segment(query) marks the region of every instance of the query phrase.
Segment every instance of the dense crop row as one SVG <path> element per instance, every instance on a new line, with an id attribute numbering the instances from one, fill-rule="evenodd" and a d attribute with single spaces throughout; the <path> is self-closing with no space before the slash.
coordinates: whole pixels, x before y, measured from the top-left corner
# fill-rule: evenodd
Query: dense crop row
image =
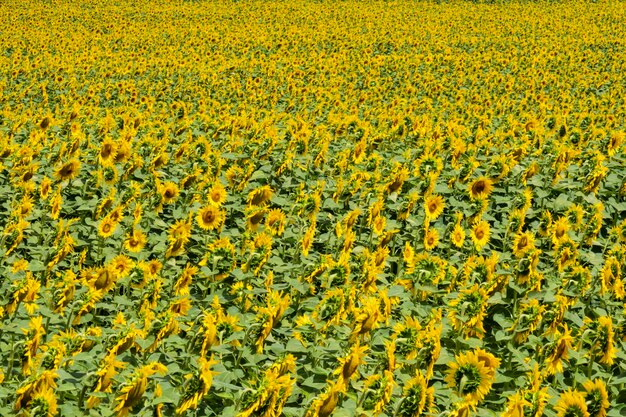
<path id="1" fill-rule="evenodd" d="M 522 416 L 600 417 L 624 414 L 626 374 L 626 168 L 625 161 L 626 8 L 621 2 L 514 2 L 502 4 L 387 2 L 204 2 L 59 1 L 0 2 L 0 315 L 0 414 L 43 416 L 321 416 Z"/>

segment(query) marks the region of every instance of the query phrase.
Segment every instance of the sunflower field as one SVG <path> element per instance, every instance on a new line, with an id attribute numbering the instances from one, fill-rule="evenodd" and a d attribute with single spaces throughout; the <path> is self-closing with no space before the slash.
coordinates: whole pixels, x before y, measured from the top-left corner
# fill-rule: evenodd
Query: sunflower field
<path id="1" fill-rule="evenodd" d="M 614 417 L 626 415 L 626 4 L 620 1 L 417 2 L 413 1 L 255 1 L 6 0 L 0 3 L 0 416 L 65 416 L 402 417 L 434 416 L 570 417 Z"/>

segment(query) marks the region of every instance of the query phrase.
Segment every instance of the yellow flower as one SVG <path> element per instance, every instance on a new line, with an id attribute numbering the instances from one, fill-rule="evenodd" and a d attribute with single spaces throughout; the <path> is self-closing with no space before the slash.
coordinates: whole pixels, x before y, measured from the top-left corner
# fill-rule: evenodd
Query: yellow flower
<path id="1" fill-rule="evenodd" d="M 51 189 L 52 183 L 52 182 L 48 177 L 44 177 L 41 182 L 40 185 L 39 189 L 40 197 L 44 200 L 48 198 Z"/>
<path id="2" fill-rule="evenodd" d="M 560 217 L 559 219 L 552 223 L 552 241 L 554 246 L 557 247 L 569 240 L 568 232 L 570 228 L 570 225 L 567 217 Z"/>
<path id="3" fill-rule="evenodd" d="M 429 221 L 436 220 L 440 216 L 443 211 L 444 207 L 444 201 L 442 195 L 431 195 L 426 197 L 424 205 L 426 216 L 426 220 Z"/>
<path id="4" fill-rule="evenodd" d="M 56 171 L 55 174 L 58 179 L 62 181 L 71 179 L 75 178 L 78 174 L 80 170 L 81 163 L 77 159 L 73 159 L 59 167 Z"/>
<path id="5" fill-rule="evenodd" d="M 120 395 L 116 398 L 118 403 L 115 409 L 118 417 L 123 417 L 128 416 L 131 409 L 141 401 L 147 387 L 148 382 L 147 378 L 156 373 L 167 374 L 167 368 L 163 365 L 159 363 L 151 363 L 142 367 L 135 373 L 134 377 L 121 388 Z"/>
<path id="6" fill-rule="evenodd" d="M 262 205 L 268 201 L 272 198 L 273 191 L 269 186 L 265 185 L 254 190 L 249 193 L 248 198 L 248 203 L 251 205 L 258 206 Z"/>
<path id="7" fill-rule="evenodd" d="M 502 417 L 525 417 L 525 408 L 529 408 L 533 405 L 529 401 L 525 399 L 524 392 L 517 392 L 508 398 L 506 406 L 504 412 L 502 413 Z"/>
<path id="8" fill-rule="evenodd" d="M 184 386 L 180 404 L 176 410 L 176 414 L 183 414 L 186 410 L 197 408 L 199 403 L 202 399 L 209 391 L 212 385 L 213 378 L 218 372 L 212 371 L 211 368 L 219 362 L 213 359 L 213 357 L 209 360 L 201 356 L 198 362 L 199 368 L 196 373 L 190 376 L 190 377 Z"/>
<path id="9" fill-rule="evenodd" d="M 480 177 L 470 183 L 469 188 L 470 198 L 474 200 L 477 199 L 482 199 L 488 197 L 492 191 L 493 187 L 492 182 L 489 178 L 485 177 Z"/>
<path id="10" fill-rule="evenodd" d="M 258 227 L 258 226 L 263 220 L 268 210 L 265 208 L 258 207 L 245 210 L 248 212 L 247 217 L 247 229 L 251 231 L 255 231 Z"/>
<path id="11" fill-rule="evenodd" d="M 429 251 L 437 247 L 437 246 L 439 242 L 439 234 L 436 229 L 433 228 L 429 228 L 426 232 L 424 239 L 424 248 Z"/>
<path id="12" fill-rule="evenodd" d="M 488 297 L 486 291 L 477 284 L 475 284 L 470 288 L 461 290 L 456 299 L 450 301 L 448 315 L 455 329 L 465 335 L 465 337 L 476 336 L 482 339 L 485 332 L 483 325 L 483 320 L 486 315 L 486 310 Z"/>
<path id="13" fill-rule="evenodd" d="M 404 417 L 416 417 L 426 415 L 430 412 L 434 402 L 434 387 L 428 387 L 427 381 L 419 370 L 417 374 L 406 383 L 403 391 L 403 395 L 397 415 Z"/>
<path id="14" fill-rule="evenodd" d="M 339 401 L 340 395 L 346 391 L 345 385 L 338 381 L 329 383 L 326 390 L 318 397 L 314 400 L 305 416 L 306 417 L 329 417 L 335 409 Z"/>
<path id="15" fill-rule="evenodd" d="M 340 364 L 339 372 L 334 372 L 339 374 L 339 381 L 341 381 L 346 385 L 356 371 L 358 366 L 366 363 L 364 359 L 366 350 L 368 349 L 368 345 L 361 346 L 358 340 L 352 347 L 348 356 L 339 360 Z"/>
<path id="16" fill-rule="evenodd" d="M 111 267 L 114 272 L 118 278 L 125 278 L 130 272 L 134 268 L 134 263 L 131 259 L 124 255 L 117 255 L 111 262 Z"/>
<path id="17" fill-rule="evenodd" d="M 513 243 L 513 249 L 512 251 L 515 257 L 520 258 L 527 252 L 535 248 L 534 243 L 534 235 L 530 232 L 525 232 L 523 233 L 518 233 L 515 237 Z"/>
<path id="18" fill-rule="evenodd" d="M 495 378 L 495 374 L 494 370 L 486 366 L 484 362 L 480 359 L 475 351 L 460 354 L 455 357 L 455 361 L 448 364 L 449 369 L 448 374 L 445 380 L 452 389 L 469 404 L 477 404 L 481 402 L 490 391 Z"/>
<path id="19" fill-rule="evenodd" d="M 216 181 L 209 191 L 208 194 L 210 202 L 217 206 L 221 206 L 225 202 L 227 195 L 226 191 L 220 181 Z"/>
<path id="20" fill-rule="evenodd" d="M 285 229 L 285 214 L 282 210 L 278 209 L 273 209 L 269 211 L 265 224 L 266 227 L 273 236 L 279 235 L 278 236 L 282 235 Z"/>
<path id="21" fill-rule="evenodd" d="M 98 153 L 98 157 L 100 162 L 103 166 L 109 166 L 113 164 L 115 160 L 117 153 L 117 145 L 110 137 L 106 137 L 101 144 L 100 149 Z"/>
<path id="22" fill-rule="evenodd" d="M 312 246 L 316 229 L 316 225 L 313 221 L 310 226 L 305 233 L 301 242 L 302 248 L 302 256 L 307 257 Z"/>
<path id="23" fill-rule="evenodd" d="M 482 220 L 474 224 L 470 236 L 477 250 L 479 251 L 488 244 L 490 237 L 490 227 L 488 222 Z"/>
<path id="24" fill-rule="evenodd" d="M 606 384 L 601 379 L 596 379 L 592 381 L 590 380 L 583 384 L 585 392 L 585 400 L 590 417 L 606 417 L 610 404 Z"/>
<path id="25" fill-rule="evenodd" d="M 145 234 L 141 230 L 137 229 L 133 229 L 132 231 L 126 235 L 126 239 L 124 243 L 124 248 L 130 252 L 136 253 L 141 252 L 147 241 Z"/>
<path id="26" fill-rule="evenodd" d="M 463 228 L 460 224 L 461 223 L 457 223 L 454 227 L 452 231 L 451 238 L 452 244 L 458 248 L 460 248 L 463 246 L 465 239 L 465 232 Z"/>
<path id="27" fill-rule="evenodd" d="M 219 229 L 224 222 L 225 216 L 223 212 L 216 206 L 212 205 L 208 205 L 199 211 L 196 217 L 198 224 L 202 229 L 207 230 L 212 230 Z"/>
<path id="28" fill-rule="evenodd" d="M 377 235 L 381 235 L 384 231 L 386 226 L 386 219 L 384 216 L 378 215 L 372 219 L 372 228 L 373 232 Z"/>
<path id="29" fill-rule="evenodd" d="M 594 354 L 600 356 L 599 362 L 603 364 L 612 365 L 617 352 L 614 343 L 614 335 L 612 319 L 608 316 L 601 316 L 597 318 L 595 342 L 593 349 Z"/>
<path id="30" fill-rule="evenodd" d="M 585 394 L 577 391 L 568 390 L 560 395 L 559 399 L 554 408 L 558 417 L 569 417 L 573 416 L 580 417 L 590 417 L 585 399 Z"/>
<path id="31" fill-rule="evenodd" d="M 178 185 L 170 181 L 168 181 L 161 185 L 159 190 L 163 203 L 168 204 L 175 200 L 179 193 L 179 189 Z"/>
<path id="32" fill-rule="evenodd" d="M 554 374 L 558 372 L 563 372 L 563 366 L 562 362 L 568 358 L 569 354 L 569 350 L 571 347 L 573 342 L 573 338 L 567 325 L 564 325 L 564 329 L 563 333 L 557 331 L 553 342 L 546 347 L 546 351 L 547 355 L 545 359 L 545 371 L 547 375 Z"/>
<path id="33" fill-rule="evenodd" d="M 106 238 L 110 237 L 115 231 L 117 227 L 117 223 L 112 220 L 109 216 L 107 216 L 101 221 L 99 226 L 98 229 L 98 233 L 101 237 Z"/>
<path id="34" fill-rule="evenodd" d="M 355 341 L 358 336 L 363 336 L 369 333 L 372 329 L 376 327 L 380 318 L 379 300 L 375 297 L 369 297 L 364 300 L 362 307 L 358 311 L 354 320 L 354 328 L 350 339 Z"/>
<path id="35" fill-rule="evenodd" d="M 529 301 L 521 303 L 516 320 L 512 327 L 508 330 L 514 332 L 514 339 L 516 343 L 523 343 L 527 340 L 529 335 L 533 333 L 540 323 L 542 318 L 542 315 L 545 309 L 545 306 L 540 304 L 537 299 L 530 299 Z"/>
<path id="36" fill-rule="evenodd" d="M 125 368 L 126 363 L 117 360 L 115 353 L 108 353 L 102 362 L 102 364 L 96 373 L 97 379 L 93 392 L 101 392 L 110 393 L 112 385 L 113 379 L 117 373 L 118 369 Z M 100 402 L 100 398 L 95 396 L 90 396 L 87 402 L 87 407 L 90 408 L 96 407 Z"/>

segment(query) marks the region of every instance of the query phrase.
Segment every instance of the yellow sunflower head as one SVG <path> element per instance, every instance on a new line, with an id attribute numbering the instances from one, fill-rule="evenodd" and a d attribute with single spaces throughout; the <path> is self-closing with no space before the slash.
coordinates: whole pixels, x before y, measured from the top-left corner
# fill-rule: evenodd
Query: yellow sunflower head
<path id="1" fill-rule="evenodd" d="M 457 223 L 453 229 L 452 231 L 451 238 L 452 244 L 458 248 L 462 247 L 464 243 L 466 234 L 462 226 L 458 223 Z"/>
<path id="2" fill-rule="evenodd" d="M 147 241 L 145 234 L 139 229 L 135 229 L 127 235 L 124 244 L 124 248 L 130 252 L 136 253 L 141 252 Z"/>
<path id="3" fill-rule="evenodd" d="M 475 351 L 461 354 L 455 357 L 455 361 L 449 364 L 449 370 L 446 379 L 448 385 L 454 389 L 457 394 L 470 404 L 477 404 L 482 401 L 491 389 L 494 377 L 491 371 L 479 357 Z"/>
<path id="4" fill-rule="evenodd" d="M 117 226 L 117 223 L 112 220 L 109 216 L 107 216 L 101 221 L 99 226 L 98 229 L 98 233 L 101 237 L 106 238 L 110 237 L 115 231 Z"/>
<path id="5" fill-rule="evenodd" d="M 471 234 L 471 238 L 477 250 L 481 249 L 488 244 L 490 237 L 490 227 L 488 222 L 482 220 L 477 222 L 472 229 Z"/>
<path id="6" fill-rule="evenodd" d="M 248 203 L 254 206 L 258 206 L 262 205 L 271 199 L 273 192 L 269 185 L 265 185 L 258 188 L 250 192 L 248 196 Z"/>
<path id="7" fill-rule="evenodd" d="M 413 376 L 404 387 L 404 394 L 397 415 L 403 417 L 419 416 L 428 411 L 432 408 L 434 395 L 434 387 L 428 387 L 428 382 L 419 370 L 414 378 Z"/>
<path id="8" fill-rule="evenodd" d="M 559 399 L 554 409 L 557 413 L 557 417 L 590 417 L 584 393 L 576 391 L 568 390 L 560 395 Z"/>
<path id="9" fill-rule="evenodd" d="M 493 189 L 493 183 L 489 178 L 485 177 L 480 177 L 470 183 L 469 188 L 470 199 L 481 199 L 485 198 L 489 196 Z"/>
<path id="10" fill-rule="evenodd" d="M 436 229 L 432 228 L 429 228 L 426 233 L 424 239 L 424 248 L 427 250 L 432 250 L 432 249 L 436 248 L 439 242 L 439 234 Z"/>
<path id="11" fill-rule="evenodd" d="M 522 233 L 518 233 L 515 237 L 513 243 L 513 253 L 515 257 L 520 258 L 528 251 L 534 248 L 534 244 L 535 238 L 532 232 L 526 232 Z"/>
<path id="12" fill-rule="evenodd" d="M 162 199 L 163 203 L 168 204 L 175 200 L 179 193 L 179 188 L 177 184 L 173 182 L 169 181 L 163 184 L 160 188 L 160 192 Z"/>
<path id="13" fill-rule="evenodd" d="M 273 209 L 269 211 L 265 224 L 265 225 L 272 235 L 282 235 L 285 229 L 285 218 L 286 218 L 285 214 L 282 210 L 278 209 Z"/>
<path id="14" fill-rule="evenodd" d="M 207 205 L 199 211 L 196 217 L 198 224 L 202 229 L 206 230 L 210 230 L 219 229 L 223 222 L 225 217 L 223 212 L 217 206 L 213 205 Z"/>
<path id="15" fill-rule="evenodd" d="M 76 177 L 79 173 L 81 164 L 78 159 L 74 159 L 59 167 L 56 171 L 55 174 L 58 179 L 62 181 L 72 179 Z"/>
<path id="16" fill-rule="evenodd" d="M 212 203 L 218 206 L 222 205 L 226 199 L 227 195 L 226 191 L 220 181 L 216 181 L 209 191 L 208 197 Z"/>
<path id="17" fill-rule="evenodd" d="M 442 195 L 429 195 L 425 200 L 424 206 L 427 220 L 435 220 L 440 216 L 443 211 L 444 207 L 444 201 Z"/>
<path id="18" fill-rule="evenodd" d="M 600 378 L 592 381 L 590 380 L 584 383 L 583 385 L 585 392 L 585 400 L 590 417 L 606 417 L 610 404 L 606 384 Z"/>

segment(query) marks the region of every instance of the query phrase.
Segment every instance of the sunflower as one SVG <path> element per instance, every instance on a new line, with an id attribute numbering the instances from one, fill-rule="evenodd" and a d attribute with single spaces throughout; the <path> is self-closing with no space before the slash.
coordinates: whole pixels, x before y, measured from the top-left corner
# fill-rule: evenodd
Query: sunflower
<path id="1" fill-rule="evenodd" d="M 488 244 L 490 237 L 490 227 L 488 222 L 482 220 L 474 224 L 470 236 L 477 250 L 479 251 Z"/>
<path id="2" fill-rule="evenodd" d="M 372 231 L 377 235 L 381 235 L 384 231 L 386 227 L 386 217 L 379 215 L 375 217 L 374 217 L 372 221 Z"/>
<path id="3" fill-rule="evenodd" d="M 117 375 L 118 369 L 126 367 L 126 363 L 117 360 L 116 355 L 112 353 L 108 353 L 102 361 L 100 367 L 96 373 L 97 379 L 93 392 L 99 392 L 110 393 L 113 382 L 113 378 Z M 92 408 L 96 406 L 100 403 L 100 398 L 95 396 L 90 396 L 87 402 L 87 408 Z"/>
<path id="4" fill-rule="evenodd" d="M 220 181 L 216 181 L 209 191 L 208 195 L 210 202 L 218 206 L 220 206 L 225 202 L 227 195 L 226 191 Z"/>
<path id="5" fill-rule="evenodd" d="M 449 317 L 456 331 L 460 331 L 467 338 L 471 336 L 476 336 L 482 339 L 485 332 L 483 325 L 483 320 L 486 316 L 486 312 L 488 296 L 485 290 L 475 283 L 471 288 L 461 290 L 456 299 L 449 302 Z"/>
<path id="6" fill-rule="evenodd" d="M 332 414 L 339 402 L 340 394 L 345 393 L 346 389 L 344 385 L 338 381 L 330 382 L 325 391 L 313 401 L 305 417 L 328 417 Z"/>
<path id="7" fill-rule="evenodd" d="M 612 320 L 610 316 L 601 316 L 597 318 L 596 329 L 596 335 L 595 339 L 596 341 L 593 348 L 593 352 L 599 356 L 600 356 L 599 362 L 603 364 L 613 365 L 616 354 L 616 349 L 614 343 L 614 333 Z"/>
<path id="8" fill-rule="evenodd" d="M 107 266 L 99 268 L 84 271 L 83 276 L 88 283 L 96 290 L 107 292 L 109 290 L 114 287 L 117 277 L 115 272 L 111 266 Z"/>
<path id="9" fill-rule="evenodd" d="M 555 374 L 558 372 L 563 372 L 563 361 L 567 359 L 569 355 L 569 350 L 572 345 L 574 340 L 568 327 L 564 325 L 563 333 L 556 331 L 555 338 L 553 342 L 546 346 L 546 351 L 545 366 L 546 374 L 550 375 Z"/>
<path id="10" fill-rule="evenodd" d="M 98 229 L 98 233 L 101 237 L 106 238 L 110 237 L 115 231 L 117 227 L 117 222 L 115 222 L 108 216 L 101 221 L 99 226 Z"/>
<path id="11" fill-rule="evenodd" d="M 248 203 L 251 205 L 258 206 L 262 205 L 271 199 L 273 192 L 271 188 L 267 184 L 254 190 L 249 193 L 248 198 Z"/>
<path id="12" fill-rule="evenodd" d="M 118 278 L 123 278 L 127 276 L 134 267 L 134 263 L 131 259 L 124 255 L 119 255 L 112 259 L 111 263 L 111 267 L 114 272 Z"/>
<path id="13" fill-rule="evenodd" d="M 475 351 L 471 351 L 455 356 L 455 361 L 448 364 L 449 368 L 448 374 L 445 380 L 452 389 L 469 404 L 475 405 L 481 402 L 491 389 L 494 380 L 494 376 L 491 369 L 486 366 L 480 359 Z"/>
<path id="14" fill-rule="evenodd" d="M 159 187 L 162 200 L 163 203 L 168 204 L 175 200 L 179 193 L 179 187 L 173 182 L 167 181 Z"/>
<path id="15" fill-rule="evenodd" d="M 40 197 L 44 200 L 48 198 L 51 188 L 52 182 L 48 177 L 44 177 L 41 182 L 40 185 L 39 189 Z"/>
<path id="16" fill-rule="evenodd" d="M 52 121 L 51 117 L 47 116 L 45 116 L 39 123 L 39 125 L 40 129 L 45 130 L 49 127 Z"/>
<path id="17" fill-rule="evenodd" d="M 493 187 L 492 181 L 486 177 L 480 177 L 475 180 L 469 185 L 469 190 L 470 198 L 474 200 L 478 199 L 482 199 L 488 197 L 492 191 Z"/>
<path id="18" fill-rule="evenodd" d="M 533 405 L 526 399 L 523 391 L 520 392 L 517 392 L 507 398 L 507 401 L 504 412 L 502 413 L 502 417 L 525 417 L 525 408 L 529 408 Z"/>
<path id="19" fill-rule="evenodd" d="M 513 326 L 508 330 L 514 332 L 514 339 L 516 343 L 523 343 L 528 339 L 529 335 L 533 333 L 539 325 L 542 319 L 542 315 L 545 309 L 545 306 L 540 304 L 537 299 L 531 299 L 527 302 L 521 303 L 520 308 L 517 314 L 517 318 Z"/>
<path id="20" fill-rule="evenodd" d="M 100 162 L 103 166 L 109 166 L 114 163 L 117 153 L 117 145 L 111 138 L 107 137 L 103 140 L 98 153 L 98 158 Z"/>
<path id="21" fill-rule="evenodd" d="M 262 222 L 267 212 L 267 209 L 262 207 L 255 207 L 257 208 L 251 207 L 253 208 L 246 209 L 247 215 L 247 222 L 246 229 L 253 231 L 257 229 L 259 224 Z"/>
<path id="22" fill-rule="evenodd" d="M 120 394 L 116 399 L 118 403 L 115 409 L 120 417 L 129 415 L 130 410 L 141 401 L 148 384 L 147 378 L 156 373 L 167 374 L 167 367 L 159 363 L 150 363 L 137 370 L 132 380 L 128 381 L 120 390 Z"/>
<path id="23" fill-rule="evenodd" d="M 496 356 L 489 352 L 485 350 L 479 348 L 474 351 L 478 359 L 486 366 L 489 371 L 489 376 L 495 380 L 496 372 L 500 365 L 500 360 Z"/>
<path id="24" fill-rule="evenodd" d="M 554 247 L 558 248 L 561 244 L 567 242 L 569 239 L 568 232 L 570 228 L 570 225 L 567 217 L 561 217 L 553 223 L 552 226 L 552 240 Z"/>
<path id="25" fill-rule="evenodd" d="M 266 227 L 272 235 L 276 236 L 277 235 L 279 236 L 283 234 L 285 229 L 285 214 L 282 210 L 278 209 L 273 209 L 269 211 L 265 224 Z"/>
<path id="26" fill-rule="evenodd" d="M 513 243 L 513 249 L 512 251 L 515 257 L 520 258 L 527 252 L 535 248 L 534 244 L 535 238 L 532 232 L 525 232 L 523 233 L 518 233 L 515 237 Z"/>
<path id="27" fill-rule="evenodd" d="M 397 415 L 401 417 L 417 417 L 426 413 L 428 413 L 433 404 L 434 392 L 434 387 L 428 387 L 428 383 L 419 370 L 415 377 L 411 378 L 406 384 L 403 391 L 403 399 L 400 403 Z"/>
<path id="28" fill-rule="evenodd" d="M 569 390 L 561 394 L 557 403 L 554 408 L 558 417 L 590 417 L 584 393 L 576 391 Z"/>
<path id="29" fill-rule="evenodd" d="M 387 184 L 386 187 L 387 192 L 391 194 L 391 193 L 400 192 L 402 187 L 405 182 L 409 177 L 409 171 L 405 167 L 401 167 L 395 174 L 390 183 Z"/>
<path id="30" fill-rule="evenodd" d="M 590 380 L 582 384 L 585 391 L 585 399 L 590 417 L 606 417 L 608 409 L 610 405 L 606 384 L 601 379 L 596 379 L 592 381 Z"/>
<path id="31" fill-rule="evenodd" d="M 362 213 L 362 211 L 361 210 L 357 208 L 349 212 L 346 216 L 343 221 L 346 230 L 351 229 L 355 225 L 357 220 Z"/>
<path id="32" fill-rule="evenodd" d="M 68 180 L 75 178 L 79 173 L 81 164 L 79 160 L 74 159 L 68 162 L 67 162 L 58 168 L 55 173 L 56 177 L 61 181 Z"/>
<path id="33" fill-rule="evenodd" d="M 363 304 L 360 309 L 356 312 L 354 322 L 354 328 L 350 340 L 352 341 L 357 339 L 357 337 L 362 336 L 369 333 L 372 329 L 376 327 L 381 318 L 381 315 L 379 307 L 379 300 L 375 297 L 369 297 L 364 300 Z"/>
<path id="34" fill-rule="evenodd" d="M 378 373 L 367 378 L 364 382 L 364 389 L 368 394 L 363 401 L 362 405 L 365 410 L 372 410 L 374 415 L 380 414 L 391 399 L 391 395 L 395 384 L 393 373 L 385 369 L 382 374 Z"/>
<path id="35" fill-rule="evenodd" d="M 424 239 L 424 248 L 427 250 L 432 250 L 432 249 L 436 248 L 439 242 L 439 234 L 436 229 L 432 228 L 429 228 L 426 232 Z"/>
<path id="36" fill-rule="evenodd" d="M 147 262 L 141 262 L 139 263 L 139 267 L 143 270 L 145 275 L 150 278 L 154 278 L 159 272 L 162 269 L 163 265 L 160 261 L 156 259 L 153 259 Z"/>
<path id="37" fill-rule="evenodd" d="M 305 233 L 301 242 L 302 250 L 302 256 L 307 257 L 312 246 L 316 229 L 316 225 L 313 221 L 310 226 Z"/>
<path id="38" fill-rule="evenodd" d="M 454 227 L 452 231 L 451 238 L 452 244 L 458 248 L 460 248 L 463 246 L 465 239 L 465 232 L 463 228 L 460 224 L 461 223 L 457 223 Z"/>
<path id="39" fill-rule="evenodd" d="M 213 205 L 207 205 L 199 211 L 196 217 L 198 224 L 202 229 L 206 230 L 210 230 L 219 229 L 224 222 L 225 216 L 223 212 L 217 206 Z"/>
<path id="40" fill-rule="evenodd" d="M 411 360 L 415 359 L 418 350 L 421 346 L 422 341 L 420 335 L 421 326 L 418 321 L 409 316 L 406 316 L 404 322 L 399 322 L 394 327 L 394 334 L 393 338 L 395 342 L 395 352 L 399 355 L 407 360 Z"/>
<path id="41" fill-rule="evenodd" d="M 177 415 L 184 414 L 187 409 L 195 409 L 204 396 L 209 392 L 213 381 L 213 376 L 218 373 L 210 369 L 219 362 L 213 359 L 213 357 L 209 360 L 203 357 L 201 357 L 198 362 L 199 368 L 195 374 L 191 375 L 183 387 L 183 393 L 180 404 L 176 410 Z"/>
<path id="42" fill-rule="evenodd" d="M 364 359 L 366 355 L 365 353 L 368 348 L 368 345 L 361 346 L 358 340 L 352 347 L 348 356 L 339 360 L 340 364 L 340 368 L 334 373 L 339 373 L 339 381 L 341 381 L 345 384 L 348 384 L 349 381 L 356 372 L 359 365 L 362 365 L 366 363 Z"/>
<path id="43" fill-rule="evenodd" d="M 426 216 L 426 220 L 429 221 L 436 220 L 440 216 L 443 211 L 444 207 L 444 201 L 442 195 L 431 195 L 426 197 L 424 205 L 425 212 Z"/>
<path id="44" fill-rule="evenodd" d="M 126 235 L 126 239 L 124 243 L 124 248 L 130 252 L 136 253 L 141 252 L 147 241 L 145 234 L 141 230 L 137 229 L 132 229 L 134 230 Z"/>

